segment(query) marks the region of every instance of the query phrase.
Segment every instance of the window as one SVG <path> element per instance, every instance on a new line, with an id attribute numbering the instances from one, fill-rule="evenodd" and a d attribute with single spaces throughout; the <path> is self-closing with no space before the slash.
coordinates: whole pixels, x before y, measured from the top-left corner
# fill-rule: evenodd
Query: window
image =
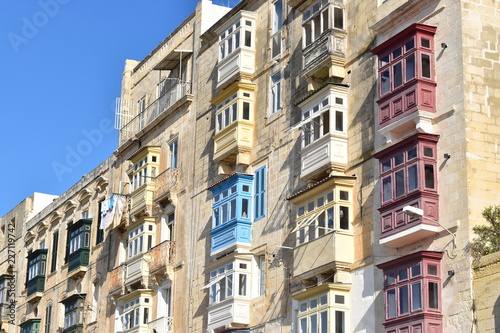
<path id="1" fill-rule="evenodd" d="M 271 48 L 272 58 L 277 57 L 281 53 L 282 47 L 282 39 L 281 32 L 283 20 L 283 4 L 282 0 L 278 0 L 273 3 L 272 31 L 271 44 Z"/>
<path id="2" fill-rule="evenodd" d="M 46 308 L 45 315 L 45 333 L 50 333 L 51 324 L 52 316 L 52 303 L 49 303 Z"/>
<path id="3" fill-rule="evenodd" d="M 436 142 L 431 142 L 412 139 L 412 141 L 405 145 L 403 144 L 399 150 L 392 150 L 390 154 L 384 154 L 384 157 L 380 156 L 380 165 L 382 201 L 383 205 L 403 198 L 416 191 L 436 191 L 437 176 L 436 173 Z"/>
<path id="4" fill-rule="evenodd" d="M 272 75 L 271 78 L 271 114 L 273 114 L 281 110 L 281 103 L 282 81 L 282 73 L 283 72 L 279 71 L 278 72 Z"/>
<path id="5" fill-rule="evenodd" d="M 21 329 L 20 332 L 23 333 L 38 333 L 40 330 L 40 325 L 41 319 L 37 318 L 32 318 L 34 319 L 29 319 L 20 324 Z"/>
<path id="6" fill-rule="evenodd" d="M 0 304 L 4 303 L 8 303 L 10 299 L 9 296 L 9 291 L 8 293 L 10 282 L 11 276 L 9 275 L 4 275 L 0 276 Z"/>
<path id="7" fill-rule="evenodd" d="M 392 321 L 405 317 L 410 319 L 414 315 L 416 320 L 422 318 L 422 313 L 429 313 L 440 314 L 440 288 L 441 284 L 440 273 L 440 261 L 443 255 L 442 252 L 421 251 L 377 266 L 384 270 L 384 283 L 386 318 L 386 326 Z"/>
<path id="8" fill-rule="evenodd" d="M 236 51 L 238 51 L 242 48 L 253 48 L 254 44 L 253 37 L 254 21 L 247 18 L 242 17 L 225 30 L 219 35 L 219 61 L 225 59 Z"/>
<path id="9" fill-rule="evenodd" d="M 157 307 L 157 313 L 159 314 L 157 317 L 163 316 L 170 317 L 172 316 L 171 311 L 172 313 L 171 303 L 172 305 L 172 295 L 170 286 L 165 288 L 161 288 L 158 290 Z"/>
<path id="10" fill-rule="evenodd" d="M 47 250 L 40 249 L 31 253 L 28 257 L 28 261 L 27 280 L 28 282 L 38 277 L 44 277 L 45 275 L 46 256 Z"/>
<path id="11" fill-rule="evenodd" d="M 57 267 L 57 261 L 58 249 L 59 235 L 59 231 L 57 230 L 53 233 L 52 246 L 52 250 L 51 265 L 51 269 L 50 271 L 51 273 L 55 271 Z"/>
<path id="12" fill-rule="evenodd" d="M 128 257 L 129 259 L 145 252 L 149 252 L 153 246 L 154 224 L 150 223 L 146 223 L 137 227 L 129 232 L 128 241 Z"/>
<path id="13" fill-rule="evenodd" d="M 74 253 L 82 249 L 89 249 L 90 245 L 90 223 L 81 223 L 86 220 L 81 220 L 76 223 L 68 225 L 69 234 L 69 238 L 68 242 L 69 246 L 69 254 L 70 256 Z"/>
<path id="14" fill-rule="evenodd" d="M 327 192 L 323 192 L 307 201 L 296 203 L 297 207 L 297 225 L 293 231 L 297 231 L 297 245 L 309 242 L 335 230 L 344 230 L 349 231 L 351 227 L 350 217 L 352 208 L 352 193 L 350 188 L 337 186 Z"/>
<path id="15" fill-rule="evenodd" d="M 257 220 L 265 217 L 266 209 L 266 166 L 264 166 L 259 168 L 255 171 L 254 182 L 255 195 L 254 196 L 254 211 L 255 209 L 254 219 Z"/>
<path id="16" fill-rule="evenodd" d="M 305 47 L 309 45 L 319 38 L 323 33 L 333 28 L 343 30 L 345 25 L 344 18 L 344 8 L 341 7 L 341 2 L 336 1 L 335 4 L 331 4 L 329 0 L 318 0 L 304 12 L 303 16 L 304 46 Z"/>
<path id="17" fill-rule="evenodd" d="M 139 325 L 147 325 L 151 319 L 152 305 L 152 298 L 151 291 L 139 290 L 127 295 L 123 306 L 123 312 L 121 316 L 123 328 L 123 330 L 127 330 L 135 327 Z"/>
<path id="18" fill-rule="evenodd" d="M 169 168 L 177 168 L 178 166 L 178 140 L 176 139 L 169 144 L 169 160 L 168 158 L 169 164 Z"/>
<path id="19" fill-rule="evenodd" d="M 253 103 L 252 99 L 253 93 L 249 92 L 237 91 L 216 106 L 216 132 L 220 131 L 237 121 L 252 121 L 252 107 Z"/>
<path id="20" fill-rule="evenodd" d="M 318 333 L 329 333 L 327 332 L 343 333 L 347 333 L 346 324 L 346 313 L 348 309 L 346 302 L 347 293 L 341 292 L 332 291 L 328 292 L 323 292 L 310 298 L 299 300 L 298 306 L 299 310 L 298 317 L 298 333 L 309 333 L 313 332 Z M 328 321 L 330 317 L 331 322 Z"/>
<path id="21" fill-rule="evenodd" d="M 159 161 L 159 149 L 156 147 L 149 147 L 145 155 L 141 154 L 139 158 L 134 158 L 134 162 L 132 178 L 132 188 L 134 192 L 136 190 L 145 184 L 153 182 L 158 173 Z M 151 152 L 154 151 L 154 154 Z"/>
<path id="22" fill-rule="evenodd" d="M 174 230 L 175 218 L 175 214 L 176 213 L 172 212 L 167 214 L 162 217 L 164 222 L 162 226 L 162 241 L 166 240 L 170 240 L 170 241 L 174 240 Z"/>
<path id="23" fill-rule="evenodd" d="M 235 261 L 224 266 L 222 266 L 210 272 L 210 283 L 204 287 L 209 289 L 209 296 L 210 304 L 218 303 L 232 297 L 250 297 L 248 290 L 249 286 L 249 278 L 250 270 L 249 272 L 250 263 L 243 263 L 239 261 Z"/>
<path id="24" fill-rule="evenodd" d="M 306 109 L 302 112 L 302 148 L 306 147 L 327 135 L 332 133 L 343 134 L 347 134 L 346 105 L 345 97 L 342 97 L 329 94 L 319 102 Z"/>
<path id="25" fill-rule="evenodd" d="M 72 328 L 74 326 L 79 325 L 83 325 L 84 300 L 85 295 L 77 294 L 68 298 L 62 302 L 65 306 L 64 315 L 64 329 Z"/>
<path id="26" fill-rule="evenodd" d="M 96 226 L 95 225 L 96 231 L 96 238 L 95 245 L 102 243 L 104 240 L 104 229 L 101 229 L 101 223 L 102 217 L 101 210 L 102 212 L 102 207 L 104 200 L 100 200 L 98 204 L 98 214 L 97 212 L 98 220 Z"/>

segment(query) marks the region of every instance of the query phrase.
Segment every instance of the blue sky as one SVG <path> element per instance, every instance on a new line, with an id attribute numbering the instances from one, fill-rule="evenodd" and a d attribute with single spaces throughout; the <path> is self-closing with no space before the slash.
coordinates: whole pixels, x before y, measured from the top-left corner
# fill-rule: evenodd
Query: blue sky
<path id="1" fill-rule="evenodd" d="M 36 192 L 59 195 L 112 154 L 117 144 L 117 130 L 109 130 L 114 120 L 114 103 L 120 93 L 122 73 L 125 59 L 141 60 L 152 50 L 195 9 L 197 0 L 172 1 L 168 0 L 121 1 L 73 0 L 42 0 L 34 1 L 0 0 L 0 60 L 2 84 L 0 90 L 2 117 L 0 123 L 0 147 L 2 183 L 0 189 L 0 217 L 6 213 L 25 198 Z M 227 4 L 228 0 L 213 0 L 215 4 Z M 93 132 L 93 141 L 87 138 Z"/>

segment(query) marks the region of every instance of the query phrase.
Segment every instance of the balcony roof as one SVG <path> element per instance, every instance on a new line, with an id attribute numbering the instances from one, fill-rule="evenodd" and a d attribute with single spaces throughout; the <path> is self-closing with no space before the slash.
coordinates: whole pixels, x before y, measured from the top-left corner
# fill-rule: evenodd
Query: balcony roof
<path id="1" fill-rule="evenodd" d="M 290 201 L 296 198 L 309 191 L 331 181 L 332 180 L 346 180 L 353 183 L 356 178 L 356 176 L 339 175 L 332 175 L 312 184 L 309 185 L 299 190 L 298 190 L 288 197 L 285 199 Z"/>

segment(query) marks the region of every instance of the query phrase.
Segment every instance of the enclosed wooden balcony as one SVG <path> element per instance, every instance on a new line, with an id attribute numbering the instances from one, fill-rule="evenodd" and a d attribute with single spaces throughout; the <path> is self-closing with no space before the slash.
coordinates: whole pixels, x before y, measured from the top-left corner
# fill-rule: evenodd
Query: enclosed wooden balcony
<path id="1" fill-rule="evenodd" d="M 293 251 L 294 256 L 293 275 L 296 277 L 316 271 L 320 272 L 334 263 L 341 263 L 347 265 L 354 263 L 354 237 L 353 233 L 349 231 L 336 230 L 314 240 L 295 247 Z"/>

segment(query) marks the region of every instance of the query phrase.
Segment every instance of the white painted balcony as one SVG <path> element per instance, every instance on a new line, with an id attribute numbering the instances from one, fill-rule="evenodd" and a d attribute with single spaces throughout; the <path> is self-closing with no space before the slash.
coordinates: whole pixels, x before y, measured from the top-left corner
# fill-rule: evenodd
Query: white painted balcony
<path id="1" fill-rule="evenodd" d="M 143 255 L 139 255 L 132 259 L 127 261 L 127 265 L 125 283 L 128 285 L 142 279 L 146 284 L 149 279 L 149 268 L 150 256 L 145 254 Z"/>
<path id="2" fill-rule="evenodd" d="M 328 84 L 312 94 L 299 104 L 302 111 L 302 120 L 298 127 L 302 129 L 301 170 L 301 178 L 306 179 L 311 179 L 320 178 L 326 173 L 338 172 L 343 173 L 348 162 L 347 135 L 347 86 L 336 84 Z"/>
<path id="3" fill-rule="evenodd" d="M 233 298 L 208 307 L 208 331 L 210 332 L 214 329 L 222 327 L 226 328 L 247 325 L 250 323 L 250 301 Z"/>
<path id="4" fill-rule="evenodd" d="M 256 12 L 241 11 L 216 31 L 219 36 L 219 61 L 217 67 L 218 78 L 217 87 L 219 88 L 235 80 L 246 79 L 250 81 L 255 69 L 255 26 Z"/>

